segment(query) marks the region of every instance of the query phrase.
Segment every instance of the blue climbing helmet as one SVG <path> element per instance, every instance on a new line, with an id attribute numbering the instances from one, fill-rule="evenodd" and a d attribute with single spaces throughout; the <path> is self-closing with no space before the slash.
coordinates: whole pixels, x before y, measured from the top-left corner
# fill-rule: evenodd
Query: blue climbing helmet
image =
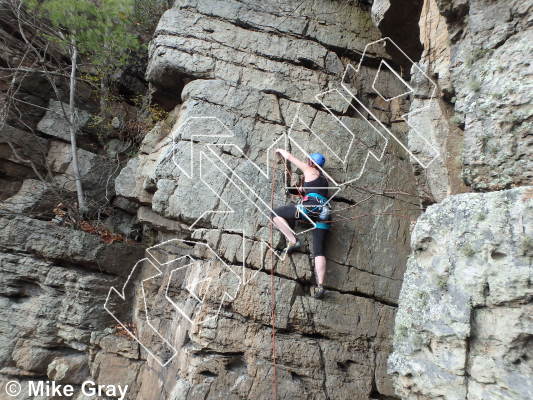
<path id="1" fill-rule="evenodd" d="M 320 153 L 312 153 L 314 154 L 310 154 L 309 158 L 315 162 L 318 166 L 323 167 L 325 163 L 326 160 L 324 155 Z"/>

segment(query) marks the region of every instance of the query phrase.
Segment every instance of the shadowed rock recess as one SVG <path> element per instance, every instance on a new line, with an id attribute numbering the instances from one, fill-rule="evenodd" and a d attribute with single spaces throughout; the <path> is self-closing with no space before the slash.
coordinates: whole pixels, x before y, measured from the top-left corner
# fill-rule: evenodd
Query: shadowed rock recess
<path id="1" fill-rule="evenodd" d="M 0 143 L 0 400 L 9 399 L 3 390 L 7 381 L 19 381 L 24 389 L 18 400 L 51 398 L 24 395 L 31 380 L 51 380 L 75 386 L 75 400 L 107 400 L 115 397 L 86 397 L 80 386 L 88 378 L 102 385 L 128 385 L 127 400 L 272 399 L 275 370 L 278 399 L 385 400 L 524 400 L 533 398 L 532 256 L 533 198 L 531 152 L 530 62 L 532 1 L 519 0 L 417 0 L 405 5 L 403 0 L 347 1 L 333 0 L 181 0 L 163 14 L 150 44 L 145 79 L 133 77 L 142 90 L 148 82 L 150 99 L 168 111 L 168 116 L 153 127 L 121 166 L 110 164 L 122 143 L 115 139 L 97 150 L 89 123 L 97 111 L 82 85 L 78 102 L 81 177 L 90 200 L 105 198 L 114 209 L 105 226 L 131 240 L 108 243 L 99 236 L 73 229 L 57 212 L 59 199 L 73 196 L 72 164 L 62 103 L 41 76 L 31 76 L 17 95 L 40 106 L 29 110 L 24 125 L 9 120 L 0 127 Z M 272 147 L 283 147 L 288 133 L 287 147 L 299 158 L 318 150 L 326 155 L 331 185 L 352 181 L 332 198 L 335 222 L 327 239 L 328 269 L 323 300 L 313 298 L 314 276 L 309 233 L 303 233 L 304 248 L 283 261 L 270 252 L 269 205 L 276 207 L 293 200 L 285 191 L 285 180 L 296 183 L 300 176 L 273 159 Z M 1 36 L 6 46 L 1 65 L 12 65 L 21 40 L 0 7 Z M 367 44 L 387 37 L 399 45 L 422 72 L 388 41 L 363 53 Z M 136 111 L 129 104 L 116 114 L 118 126 Z M 285 247 L 283 236 L 274 230 L 271 244 L 278 249 Z M 409 153 L 425 164 L 433 158 L 432 147 L 441 154 L 425 169 Z M 273 362 L 272 322 L 275 327 L 275 368 Z M 403 97 L 406 88 L 399 75 L 414 89 Z M 365 159 L 369 151 L 383 157 Z M 351 100 L 347 86 L 359 101 Z"/>

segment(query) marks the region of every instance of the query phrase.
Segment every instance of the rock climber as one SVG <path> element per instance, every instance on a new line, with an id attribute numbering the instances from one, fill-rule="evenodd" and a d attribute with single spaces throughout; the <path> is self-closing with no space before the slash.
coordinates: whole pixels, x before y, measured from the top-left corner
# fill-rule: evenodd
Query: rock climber
<path id="1" fill-rule="evenodd" d="M 321 221 L 329 221 L 330 209 L 328 202 L 328 181 L 323 175 L 321 169 L 325 163 L 325 156 L 319 153 L 311 153 L 307 162 L 303 162 L 284 149 L 276 149 L 276 153 L 294 165 L 303 172 L 303 185 L 298 191 L 302 201 L 297 205 L 293 204 L 275 208 L 273 216 L 273 223 L 283 234 L 288 242 L 287 254 L 291 254 L 302 246 L 301 241 L 295 237 L 293 230 L 297 220 L 316 223 L 312 232 L 313 244 L 312 254 L 314 259 L 317 287 L 314 295 L 317 299 L 323 297 L 325 292 L 323 286 L 326 273 L 326 258 L 324 252 L 324 243 L 330 224 Z"/>

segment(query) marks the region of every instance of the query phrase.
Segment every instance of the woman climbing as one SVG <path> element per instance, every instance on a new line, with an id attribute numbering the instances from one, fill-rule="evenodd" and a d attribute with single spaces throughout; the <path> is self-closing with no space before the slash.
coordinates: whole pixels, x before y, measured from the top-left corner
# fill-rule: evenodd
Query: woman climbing
<path id="1" fill-rule="evenodd" d="M 316 277 L 318 286 L 314 296 L 320 299 L 324 294 L 323 284 L 326 272 L 326 259 L 324 253 L 324 243 L 329 226 L 326 222 L 321 222 L 329 219 L 328 193 L 328 181 L 322 174 L 320 169 L 325 165 L 325 157 L 319 153 L 312 153 L 306 163 L 300 160 L 284 149 L 276 149 L 276 153 L 290 162 L 303 172 L 304 182 L 300 189 L 301 205 L 287 205 L 274 209 L 273 222 L 286 238 L 289 244 L 286 254 L 291 254 L 302 246 L 301 241 L 295 237 L 293 231 L 296 220 L 305 220 L 315 222 L 315 228 L 312 232 L 313 242 L 313 252 Z"/>

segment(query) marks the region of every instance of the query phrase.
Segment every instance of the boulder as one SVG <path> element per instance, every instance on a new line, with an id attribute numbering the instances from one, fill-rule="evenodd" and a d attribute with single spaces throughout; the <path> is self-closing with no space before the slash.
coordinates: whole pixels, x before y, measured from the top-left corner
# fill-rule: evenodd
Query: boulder
<path id="1" fill-rule="evenodd" d="M 84 354 L 80 354 L 78 355 L 72 355 L 56 358 L 48 365 L 47 372 L 48 378 L 60 383 L 81 385 L 89 376 L 88 357 Z"/>
<path id="2" fill-rule="evenodd" d="M 113 180 L 117 173 L 117 162 L 112 158 L 96 154 L 83 149 L 77 149 L 78 165 L 82 184 L 85 194 L 100 201 L 103 199 L 111 199 L 114 193 L 114 189 Z M 56 174 L 53 179 L 54 184 L 61 190 L 66 190 L 72 192 L 76 190 L 74 173 L 72 159 L 72 153 L 70 144 L 52 139 L 46 159 L 47 164 L 50 170 Z"/>
<path id="3" fill-rule="evenodd" d="M 13 213 L 22 214 L 44 218 L 53 216 L 53 209 L 61 200 L 60 193 L 56 190 L 48 183 L 39 180 L 27 179 L 23 183 L 19 191 L 15 195 L 4 200 L 0 205 L 0 209 Z"/>
<path id="4" fill-rule="evenodd" d="M 4 124 L 0 130 L 0 158 L 8 160 L 14 163 L 21 164 L 30 167 L 32 162 L 39 170 L 43 167 L 45 158 L 48 150 L 48 140 L 31 133 L 18 129 L 7 124 Z"/>
<path id="5" fill-rule="evenodd" d="M 47 112 L 46 113 L 37 125 L 37 129 L 43 133 L 60 139 L 65 141 L 70 142 L 70 112 L 69 105 L 55 100 L 50 99 Z M 87 112 L 79 109 L 75 109 L 76 116 L 75 127 L 78 136 L 83 135 L 83 129 L 87 124 L 90 118 L 90 114 Z"/>
<path id="6" fill-rule="evenodd" d="M 61 227 L 49 222 L 37 220 L 18 215 L 4 215 L 0 215 L 0 240 L 3 244 L 4 249 L 14 252 L 26 252 L 50 260 L 55 260 L 59 262 L 74 263 L 92 270 L 123 276 L 128 276 L 130 267 L 142 257 L 144 250 L 142 246 L 123 243 L 106 244 L 99 236 L 65 227 Z"/>
<path id="7" fill-rule="evenodd" d="M 532 271 L 533 249 L 531 241 L 533 225 L 533 186 L 484 194 L 467 194 L 451 196 L 439 204 L 429 207 L 416 223 L 411 243 L 412 251 L 404 278 L 395 325 L 394 351 L 389 360 L 389 372 L 393 375 L 397 394 L 406 400 L 424 398 L 488 400 L 505 398 L 527 399 L 533 391 L 532 380 L 531 321 L 533 290 L 530 283 Z"/>

